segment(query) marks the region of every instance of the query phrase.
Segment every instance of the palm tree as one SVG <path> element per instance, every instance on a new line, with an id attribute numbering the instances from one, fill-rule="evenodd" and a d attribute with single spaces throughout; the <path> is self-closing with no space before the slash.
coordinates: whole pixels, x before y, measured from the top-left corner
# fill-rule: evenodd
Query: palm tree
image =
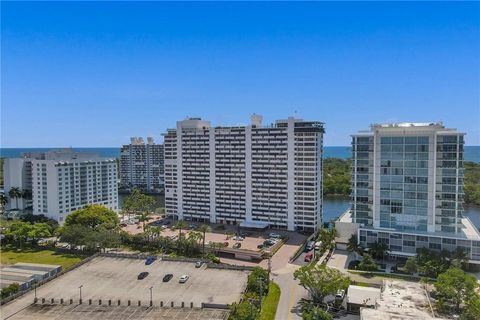
<path id="1" fill-rule="evenodd" d="M 205 246 L 206 232 L 212 231 L 211 230 L 211 229 L 208 225 L 204 224 L 202 224 L 196 229 L 200 232 L 202 232 L 203 236 L 202 248 L 202 252 L 205 253 Z"/>
<path id="2" fill-rule="evenodd" d="M 353 235 L 349 238 L 347 245 L 347 252 L 348 250 L 351 254 L 352 252 L 356 254 L 362 255 L 363 251 L 362 247 L 359 245 L 357 236 L 355 234 L 351 234 Z"/>
<path id="3" fill-rule="evenodd" d="M 9 191 L 8 193 L 10 198 L 15 199 L 16 201 L 16 209 L 18 209 L 18 198 L 20 198 L 22 197 L 22 193 L 20 189 L 21 188 L 16 187 L 12 187 Z"/>
<path id="4" fill-rule="evenodd" d="M 182 220 L 179 220 L 174 226 L 175 229 L 179 229 L 179 239 L 181 239 L 182 233 L 182 229 L 185 229 L 187 226 L 186 222 Z"/>
<path id="5" fill-rule="evenodd" d="M 374 257 L 378 259 L 382 258 L 383 260 L 386 253 L 387 254 L 389 250 L 389 248 L 387 244 L 383 242 L 379 243 L 380 242 L 374 242 L 374 243 L 370 245 L 370 248 L 369 253 Z"/>
<path id="6" fill-rule="evenodd" d="M 6 195 L 2 193 L 1 195 L 0 193 L 0 205 L 2 209 L 2 213 L 3 212 L 5 207 L 8 202 L 8 197 L 4 196 Z"/>

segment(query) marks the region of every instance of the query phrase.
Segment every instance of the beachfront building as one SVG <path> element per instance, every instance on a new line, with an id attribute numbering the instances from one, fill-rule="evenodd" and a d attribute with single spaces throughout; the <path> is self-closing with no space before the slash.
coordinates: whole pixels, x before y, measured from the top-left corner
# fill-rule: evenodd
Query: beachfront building
<path id="1" fill-rule="evenodd" d="M 285 120 L 277 120 L 274 125 L 262 126 L 262 116 L 252 115 L 251 124 L 246 126 L 212 127 L 209 122 L 196 117 L 177 122 L 177 129 L 170 129 L 164 134 L 165 160 L 165 200 L 166 214 L 175 216 L 181 219 L 238 225 L 251 228 L 271 227 L 290 230 L 315 230 L 322 222 L 322 171 L 323 123 L 316 121 L 307 121 L 290 117 Z"/>
<path id="2" fill-rule="evenodd" d="M 4 167 L 6 177 L 24 177 L 27 184 L 14 186 L 23 189 L 31 186 L 33 214 L 42 214 L 63 223 L 67 215 L 71 212 L 90 204 L 101 204 L 115 211 L 118 211 L 117 168 L 116 160 L 112 158 L 103 158 L 94 153 L 76 152 L 71 149 L 23 154 L 21 158 L 13 159 L 6 159 Z M 10 199 L 9 204 L 16 203 L 15 199 Z"/>
<path id="3" fill-rule="evenodd" d="M 5 196 L 9 199 L 5 207 L 6 210 L 23 210 L 32 208 L 32 173 L 31 160 L 23 157 L 21 158 L 4 158 L 3 164 L 4 182 L 4 188 Z"/>
<path id="4" fill-rule="evenodd" d="M 463 156 L 464 134 L 454 129 L 447 128 L 440 123 L 396 123 L 394 124 L 373 124 L 370 130 L 358 132 L 352 136 L 352 204 L 350 212 L 341 217 L 339 222 L 353 222 L 358 228 L 359 243 L 366 248 L 374 242 L 385 243 L 389 246 L 390 257 L 406 257 L 415 255 L 417 249 L 424 247 L 435 250 L 454 250 L 461 247 L 473 261 L 480 264 L 480 234 L 470 220 L 463 216 L 463 175 Z"/>
<path id="5" fill-rule="evenodd" d="M 163 166 L 164 153 L 163 144 L 155 144 L 153 137 L 147 137 L 147 143 L 140 137 L 132 137 L 129 145 L 122 145 L 120 157 L 120 179 L 121 187 L 128 189 L 135 187 L 150 192 L 157 192 L 164 186 L 164 164 Z"/>

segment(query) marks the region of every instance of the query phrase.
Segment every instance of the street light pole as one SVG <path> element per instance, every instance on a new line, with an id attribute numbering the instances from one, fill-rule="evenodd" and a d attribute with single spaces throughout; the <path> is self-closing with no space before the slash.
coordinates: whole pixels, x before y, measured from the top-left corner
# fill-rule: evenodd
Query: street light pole
<path id="1" fill-rule="evenodd" d="M 80 301 L 80 305 L 82 302 L 82 289 L 83 285 L 81 285 L 77 288 L 79 288 Z"/>
<path id="2" fill-rule="evenodd" d="M 153 291 L 153 286 L 149 288 L 150 292 L 150 306 L 154 305 L 153 304 L 153 296 L 152 289 Z"/>

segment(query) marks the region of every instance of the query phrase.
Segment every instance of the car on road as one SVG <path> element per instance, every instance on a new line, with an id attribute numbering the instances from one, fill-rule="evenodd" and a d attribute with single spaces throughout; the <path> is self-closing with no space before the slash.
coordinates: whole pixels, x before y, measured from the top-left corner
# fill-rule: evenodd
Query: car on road
<path id="1" fill-rule="evenodd" d="M 228 247 L 229 246 L 229 242 L 225 241 L 227 242 L 224 242 L 224 247 Z"/>
<path id="2" fill-rule="evenodd" d="M 195 268 L 200 268 L 203 264 L 203 262 L 201 261 L 197 261 L 195 264 Z"/>
<path id="3" fill-rule="evenodd" d="M 282 236 L 279 234 L 275 233 L 271 233 L 270 232 L 269 237 L 275 239 L 280 239 Z"/>
<path id="4" fill-rule="evenodd" d="M 179 279 L 179 283 L 186 283 L 188 281 L 189 277 L 188 275 L 182 275 Z"/>
<path id="5" fill-rule="evenodd" d="M 192 224 L 191 223 L 188 227 L 189 229 L 193 229 L 196 228 L 196 225 Z"/>
<path id="6" fill-rule="evenodd" d="M 315 242 L 313 241 L 309 241 L 306 246 L 305 249 L 306 252 L 313 250 L 315 246 Z"/>
<path id="7" fill-rule="evenodd" d="M 166 274 L 163 278 L 163 282 L 167 282 L 171 280 L 173 276 L 173 274 Z"/>
<path id="8" fill-rule="evenodd" d="M 244 239 L 244 237 L 240 236 L 234 236 L 232 239 L 232 240 L 237 241 L 243 241 Z"/>
<path id="9" fill-rule="evenodd" d="M 313 258 L 313 253 L 311 252 L 309 253 L 308 253 L 305 255 L 304 262 L 310 262 Z"/>
<path id="10" fill-rule="evenodd" d="M 149 265 L 153 263 L 156 259 L 156 257 L 150 256 L 148 257 L 147 257 L 145 261 L 145 265 Z"/>
<path id="11" fill-rule="evenodd" d="M 319 242 L 316 242 L 314 247 L 316 251 L 317 250 L 321 250 L 320 249 L 322 245 L 322 241 L 317 241 Z"/>
<path id="12" fill-rule="evenodd" d="M 149 272 L 142 272 L 138 275 L 137 279 L 138 277 L 138 280 L 141 280 L 145 278 L 149 275 Z"/>
<path id="13" fill-rule="evenodd" d="M 241 247 L 241 243 L 238 242 L 234 244 L 233 247 L 235 249 L 239 249 Z"/>
<path id="14" fill-rule="evenodd" d="M 258 246 L 257 244 L 257 249 L 263 249 L 264 248 L 264 244 L 259 244 Z"/>

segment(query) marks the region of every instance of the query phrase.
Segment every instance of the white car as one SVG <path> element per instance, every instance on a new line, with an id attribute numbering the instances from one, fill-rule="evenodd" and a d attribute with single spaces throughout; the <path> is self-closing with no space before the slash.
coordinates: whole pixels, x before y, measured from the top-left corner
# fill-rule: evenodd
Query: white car
<path id="1" fill-rule="evenodd" d="M 179 283 L 183 283 L 187 282 L 187 281 L 189 278 L 189 276 L 187 275 L 182 275 L 179 279 Z"/>
<path id="2" fill-rule="evenodd" d="M 271 238 L 277 239 L 281 238 L 281 235 L 276 233 L 270 233 L 269 236 Z"/>

